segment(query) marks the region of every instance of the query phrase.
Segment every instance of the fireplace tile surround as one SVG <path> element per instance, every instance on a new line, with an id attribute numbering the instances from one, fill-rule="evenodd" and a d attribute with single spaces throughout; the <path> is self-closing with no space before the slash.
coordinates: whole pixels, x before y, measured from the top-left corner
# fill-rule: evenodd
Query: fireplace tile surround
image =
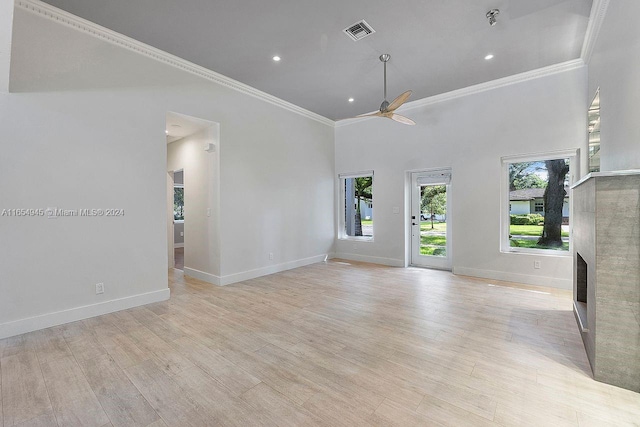
<path id="1" fill-rule="evenodd" d="M 590 174 L 572 187 L 573 211 L 574 311 L 595 380 L 640 392 L 640 171 L 621 171 L 617 172 L 600 172 Z"/>

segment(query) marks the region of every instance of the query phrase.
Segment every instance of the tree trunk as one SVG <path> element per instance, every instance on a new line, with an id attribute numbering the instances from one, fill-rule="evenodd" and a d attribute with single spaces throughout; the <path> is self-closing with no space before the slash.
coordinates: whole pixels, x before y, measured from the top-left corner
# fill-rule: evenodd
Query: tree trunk
<path id="1" fill-rule="evenodd" d="M 433 198 L 432 201 L 430 205 L 430 215 L 431 225 L 431 229 L 434 229 L 434 222 L 433 224 L 434 215 L 433 210 L 434 212 L 433 205 Z"/>
<path id="2" fill-rule="evenodd" d="M 356 205 L 355 222 L 355 231 L 354 235 L 357 236 L 362 236 L 362 228 L 361 215 L 360 202 L 360 198 L 361 197 L 357 196 L 356 201 L 357 201 Z"/>
<path id="3" fill-rule="evenodd" d="M 544 203 L 544 225 L 542 235 L 536 244 L 543 246 L 556 247 L 562 247 L 562 212 L 564 200 L 566 193 L 564 186 L 565 177 L 569 170 L 569 167 L 563 159 L 545 161 L 546 166 L 548 173 L 548 184 L 543 197 Z"/>

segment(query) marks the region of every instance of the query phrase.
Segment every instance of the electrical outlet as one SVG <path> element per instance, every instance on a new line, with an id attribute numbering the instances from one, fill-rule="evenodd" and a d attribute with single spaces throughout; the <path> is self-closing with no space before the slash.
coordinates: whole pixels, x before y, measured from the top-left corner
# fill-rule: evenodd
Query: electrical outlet
<path id="1" fill-rule="evenodd" d="M 268 255 L 269 256 L 269 260 L 273 260 L 274 259 L 274 255 L 271 251 Z"/>
<path id="2" fill-rule="evenodd" d="M 96 294 L 103 294 L 104 292 L 104 283 L 99 283 L 95 285 L 96 290 Z"/>
<path id="3" fill-rule="evenodd" d="M 541 267 L 541 262 L 539 260 L 535 260 L 534 263 L 534 269 L 540 269 Z"/>
<path id="4" fill-rule="evenodd" d="M 180 232 L 180 236 L 183 237 L 184 236 L 184 232 Z"/>

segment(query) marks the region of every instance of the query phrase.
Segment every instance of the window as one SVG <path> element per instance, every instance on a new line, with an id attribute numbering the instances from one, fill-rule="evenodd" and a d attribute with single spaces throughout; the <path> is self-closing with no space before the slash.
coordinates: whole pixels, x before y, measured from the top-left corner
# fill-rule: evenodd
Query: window
<path id="1" fill-rule="evenodd" d="M 589 168 L 589 172 L 600 172 L 600 130 L 601 126 L 600 121 L 600 105 L 599 93 L 600 89 L 598 87 L 596 94 L 588 111 L 588 148 Z"/>
<path id="2" fill-rule="evenodd" d="M 577 150 L 528 156 L 508 157 L 502 158 L 503 170 L 503 183 L 502 236 L 501 249 L 506 252 L 536 252 L 543 251 L 549 254 L 569 255 L 570 241 L 570 187 L 577 156 Z"/>
<path id="3" fill-rule="evenodd" d="M 341 212 L 339 237 L 344 239 L 373 240 L 373 171 L 350 174 L 339 174 L 341 194 Z"/>
<path id="4" fill-rule="evenodd" d="M 174 186 L 174 220 L 180 221 L 184 220 L 184 186 Z"/>

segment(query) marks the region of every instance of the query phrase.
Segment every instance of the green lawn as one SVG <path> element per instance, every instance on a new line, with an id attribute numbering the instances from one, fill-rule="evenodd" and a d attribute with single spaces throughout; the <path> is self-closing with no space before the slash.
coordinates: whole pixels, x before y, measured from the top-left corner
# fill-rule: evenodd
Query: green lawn
<path id="1" fill-rule="evenodd" d="M 444 247 L 430 246 L 422 246 L 421 245 L 420 250 L 421 255 L 440 256 L 445 257 L 446 255 L 446 248 Z"/>
<path id="2" fill-rule="evenodd" d="M 446 246 L 446 236 L 430 235 L 421 235 L 421 245 L 427 245 Z"/>
<path id="3" fill-rule="evenodd" d="M 426 235 L 421 235 L 420 239 L 421 239 L 420 251 L 421 255 L 438 256 L 446 256 L 446 236 L 438 235 L 432 235 L 428 234 Z M 429 227 L 430 230 L 430 224 Z"/>
<path id="4" fill-rule="evenodd" d="M 533 225 L 510 225 L 510 234 L 513 235 L 539 236 L 543 235 L 542 234 L 543 226 Z M 562 231 L 562 236 L 566 237 L 570 236 L 568 231 Z"/>
<path id="5" fill-rule="evenodd" d="M 529 248 L 542 249 L 549 249 L 567 251 L 569 250 L 569 242 L 563 242 L 562 248 L 543 246 L 537 245 L 537 240 L 514 239 L 510 239 L 510 246 L 513 247 Z"/>
<path id="6" fill-rule="evenodd" d="M 431 227 L 431 220 L 427 221 L 420 221 L 420 228 L 421 232 L 427 232 L 427 235 L 421 234 L 420 240 L 421 239 L 420 251 L 421 255 L 434 256 L 439 256 L 446 257 L 446 236 L 440 234 L 446 232 L 446 223 L 442 222 L 433 222 L 433 230 Z M 439 233 L 437 234 L 431 234 L 428 232 Z"/>
<path id="7" fill-rule="evenodd" d="M 442 223 L 436 222 L 434 220 L 433 229 L 431 227 L 431 222 L 429 221 L 421 221 L 420 223 L 420 227 L 421 231 L 438 231 L 445 232 L 446 230 L 446 223 Z"/>

